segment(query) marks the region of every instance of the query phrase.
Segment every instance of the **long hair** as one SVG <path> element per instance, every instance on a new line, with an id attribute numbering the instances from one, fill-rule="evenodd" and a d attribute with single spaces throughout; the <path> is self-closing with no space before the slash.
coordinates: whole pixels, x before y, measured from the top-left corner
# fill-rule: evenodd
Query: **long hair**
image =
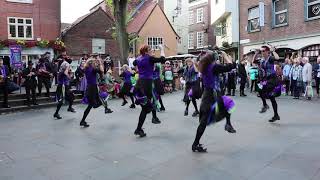
<path id="1" fill-rule="evenodd" d="M 205 51 L 207 52 L 202 52 L 199 56 L 200 61 L 199 62 L 199 69 L 200 73 L 204 73 L 207 68 L 209 65 L 217 60 L 218 60 L 218 58 L 215 52 L 209 51 Z"/>
<path id="2" fill-rule="evenodd" d="M 144 56 L 144 55 L 148 53 L 150 49 L 150 46 L 146 45 L 143 45 L 140 49 L 140 55 Z"/>

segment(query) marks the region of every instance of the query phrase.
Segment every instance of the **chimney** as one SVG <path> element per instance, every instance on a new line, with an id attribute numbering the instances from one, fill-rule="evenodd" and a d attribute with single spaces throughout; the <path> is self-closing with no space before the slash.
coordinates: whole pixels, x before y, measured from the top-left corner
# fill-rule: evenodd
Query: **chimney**
<path id="1" fill-rule="evenodd" d="M 163 11 L 164 9 L 164 0 L 153 0 L 158 4 L 159 4 L 160 7 Z"/>

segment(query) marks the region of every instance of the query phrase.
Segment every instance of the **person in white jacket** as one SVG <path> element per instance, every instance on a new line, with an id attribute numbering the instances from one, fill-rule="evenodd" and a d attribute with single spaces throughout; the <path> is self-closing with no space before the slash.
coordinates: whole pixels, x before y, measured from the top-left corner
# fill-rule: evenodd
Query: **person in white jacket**
<path id="1" fill-rule="evenodd" d="M 304 64 L 302 72 L 303 81 L 304 85 L 304 89 L 306 90 L 306 87 L 311 85 L 312 77 L 312 70 L 313 70 L 312 66 L 309 62 L 309 58 L 308 57 L 304 57 L 302 60 L 303 65 Z M 307 97 L 310 101 L 311 97 Z M 306 95 L 307 96 L 307 92 Z"/>

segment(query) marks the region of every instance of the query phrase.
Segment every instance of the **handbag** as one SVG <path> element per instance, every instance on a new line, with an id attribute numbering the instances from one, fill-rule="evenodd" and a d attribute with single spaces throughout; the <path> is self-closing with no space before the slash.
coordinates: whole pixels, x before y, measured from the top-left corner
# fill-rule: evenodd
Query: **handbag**
<path id="1" fill-rule="evenodd" d="M 313 95 L 313 89 L 311 85 L 307 85 L 309 86 L 306 86 L 305 95 L 305 97 L 313 97 L 314 93 Z"/>

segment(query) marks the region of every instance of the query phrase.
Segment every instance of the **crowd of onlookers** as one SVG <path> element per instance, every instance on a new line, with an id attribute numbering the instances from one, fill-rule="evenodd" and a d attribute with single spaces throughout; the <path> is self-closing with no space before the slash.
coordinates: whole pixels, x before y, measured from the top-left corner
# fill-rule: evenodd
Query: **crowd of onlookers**
<path id="1" fill-rule="evenodd" d="M 3 95 L 3 108 L 10 108 L 8 104 L 8 94 L 20 88 L 20 86 L 24 86 L 26 91 L 26 105 L 37 105 L 36 97 L 41 97 L 43 85 L 46 90 L 45 96 L 50 97 L 50 89 L 52 85 L 57 83 L 57 74 L 59 70 L 59 62 L 63 59 L 73 62 L 64 51 L 55 60 L 50 60 L 50 53 L 48 52 L 41 56 L 35 65 L 29 60 L 20 71 L 10 67 L 10 62 L 9 64 L 0 59 L 0 93 Z M 320 55 L 312 66 L 307 57 L 301 57 L 294 53 L 291 57 L 287 56 L 284 63 L 276 62 L 275 69 L 277 76 L 282 82 L 284 86 L 283 94 L 293 96 L 295 100 L 303 96 L 310 100 L 313 95 L 313 87 L 315 86 L 317 95 L 319 98 L 320 72 Z M 249 59 L 245 57 L 239 62 L 237 62 L 237 68 L 228 73 L 220 75 L 220 84 L 221 92 L 226 95 L 235 96 L 236 89 L 238 84 L 240 85 L 240 96 L 247 96 L 244 91 L 246 87 L 252 92 L 256 92 L 257 83 L 263 75 L 261 71 L 259 58 Z M 183 89 L 185 84 L 183 73 L 186 66 L 184 60 L 175 60 L 171 61 L 166 61 L 161 67 L 161 79 L 163 83 L 165 92 L 171 92 Z M 110 94 L 114 97 L 119 93 L 121 86 L 121 80 L 118 76 L 114 78 L 114 65 L 110 56 L 103 57 L 104 69 L 103 76 L 99 77 L 99 87 Z M 78 61 L 76 69 L 72 74 L 72 78 L 71 85 L 75 87 L 83 95 L 87 87 L 84 71 L 84 64 L 90 55 L 84 54 L 82 58 Z M 137 71 L 133 65 L 129 57 L 128 64 L 134 74 L 132 81 L 134 85 L 137 78 Z M 38 94 L 35 93 L 38 88 Z"/>

